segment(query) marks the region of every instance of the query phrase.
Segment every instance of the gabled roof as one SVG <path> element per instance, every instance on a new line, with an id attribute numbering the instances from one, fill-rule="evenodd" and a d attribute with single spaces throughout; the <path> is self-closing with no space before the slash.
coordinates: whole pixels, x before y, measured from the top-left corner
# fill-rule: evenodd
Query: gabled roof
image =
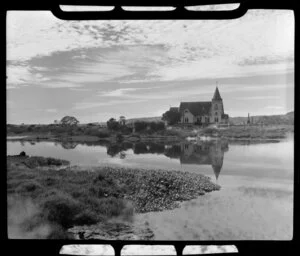
<path id="1" fill-rule="evenodd" d="M 222 99 L 219 92 L 218 88 L 217 86 L 212 100 L 222 100 Z"/>
<path id="2" fill-rule="evenodd" d="M 181 102 L 180 104 L 179 111 L 181 114 L 187 109 L 195 116 L 197 116 L 210 115 L 211 107 L 211 102 Z"/>

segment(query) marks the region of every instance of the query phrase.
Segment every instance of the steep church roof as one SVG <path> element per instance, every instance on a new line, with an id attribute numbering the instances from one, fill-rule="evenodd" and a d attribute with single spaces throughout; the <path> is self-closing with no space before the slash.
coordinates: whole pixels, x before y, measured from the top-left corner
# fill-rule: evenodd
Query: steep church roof
<path id="1" fill-rule="evenodd" d="M 179 107 L 179 111 L 181 114 L 187 109 L 195 116 L 197 116 L 210 115 L 211 107 L 211 102 L 181 102 Z"/>
<path id="2" fill-rule="evenodd" d="M 212 100 L 222 100 L 222 99 L 219 92 L 218 88 L 217 86 Z"/>

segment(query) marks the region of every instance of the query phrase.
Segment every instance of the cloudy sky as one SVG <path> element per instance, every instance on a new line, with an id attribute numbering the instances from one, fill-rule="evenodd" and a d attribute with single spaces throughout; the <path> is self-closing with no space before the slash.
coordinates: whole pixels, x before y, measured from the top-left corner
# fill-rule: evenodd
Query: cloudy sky
<path id="1" fill-rule="evenodd" d="M 294 110 L 294 16 L 292 11 L 251 10 L 240 19 L 221 21 L 217 20 L 159 21 L 136 20 L 128 21 L 66 21 L 57 19 L 49 12 L 10 11 L 7 16 L 7 123 L 50 123 L 67 115 L 74 115 L 81 122 L 99 122 L 123 115 L 127 118 L 159 116 L 171 106 L 179 106 L 180 101 L 211 101 L 217 81 L 226 112 L 231 116 L 245 116 L 249 113 L 253 115 L 264 114 L 279 114 Z"/>

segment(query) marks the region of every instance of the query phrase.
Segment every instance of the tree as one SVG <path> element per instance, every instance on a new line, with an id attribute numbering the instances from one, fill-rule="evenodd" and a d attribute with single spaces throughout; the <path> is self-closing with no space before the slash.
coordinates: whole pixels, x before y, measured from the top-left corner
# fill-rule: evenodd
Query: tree
<path id="1" fill-rule="evenodd" d="M 72 116 L 66 116 L 62 118 L 60 122 L 61 125 L 66 126 L 71 126 L 76 125 L 80 122 L 74 117 Z"/>
<path id="2" fill-rule="evenodd" d="M 162 117 L 162 120 L 166 121 L 169 125 L 172 125 L 178 123 L 180 120 L 180 113 L 177 111 L 169 110 L 165 112 Z"/>
<path id="3" fill-rule="evenodd" d="M 160 130 L 164 130 L 165 128 L 165 124 L 162 122 L 151 122 L 150 125 L 150 129 L 155 132 Z"/>
<path id="4" fill-rule="evenodd" d="M 119 129 L 119 124 L 114 118 L 110 118 L 107 122 L 107 128 L 110 130 L 115 130 L 115 131 Z"/>
<path id="5" fill-rule="evenodd" d="M 144 121 L 137 121 L 135 122 L 134 123 L 134 127 L 136 132 L 140 132 L 146 129 L 147 129 L 148 123 Z"/>

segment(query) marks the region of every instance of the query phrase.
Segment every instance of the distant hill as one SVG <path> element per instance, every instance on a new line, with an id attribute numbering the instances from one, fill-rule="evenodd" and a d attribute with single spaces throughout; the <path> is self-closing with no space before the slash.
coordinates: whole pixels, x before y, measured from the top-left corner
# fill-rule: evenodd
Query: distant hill
<path id="1" fill-rule="evenodd" d="M 288 114 L 282 115 L 268 115 L 254 116 L 250 116 L 251 122 L 253 117 L 253 123 L 259 123 L 263 122 L 264 124 L 271 125 L 275 125 L 286 124 L 293 125 L 294 123 L 294 111 L 290 112 L 286 113 Z M 241 124 L 245 122 L 247 122 L 248 117 L 230 117 L 229 120 L 231 123 L 236 124 Z"/>
<path id="2" fill-rule="evenodd" d="M 141 118 L 134 118 L 128 119 L 127 118 L 126 123 L 131 123 L 135 121 L 140 121 L 153 122 L 157 122 L 162 121 L 162 117 L 145 117 Z"/>

